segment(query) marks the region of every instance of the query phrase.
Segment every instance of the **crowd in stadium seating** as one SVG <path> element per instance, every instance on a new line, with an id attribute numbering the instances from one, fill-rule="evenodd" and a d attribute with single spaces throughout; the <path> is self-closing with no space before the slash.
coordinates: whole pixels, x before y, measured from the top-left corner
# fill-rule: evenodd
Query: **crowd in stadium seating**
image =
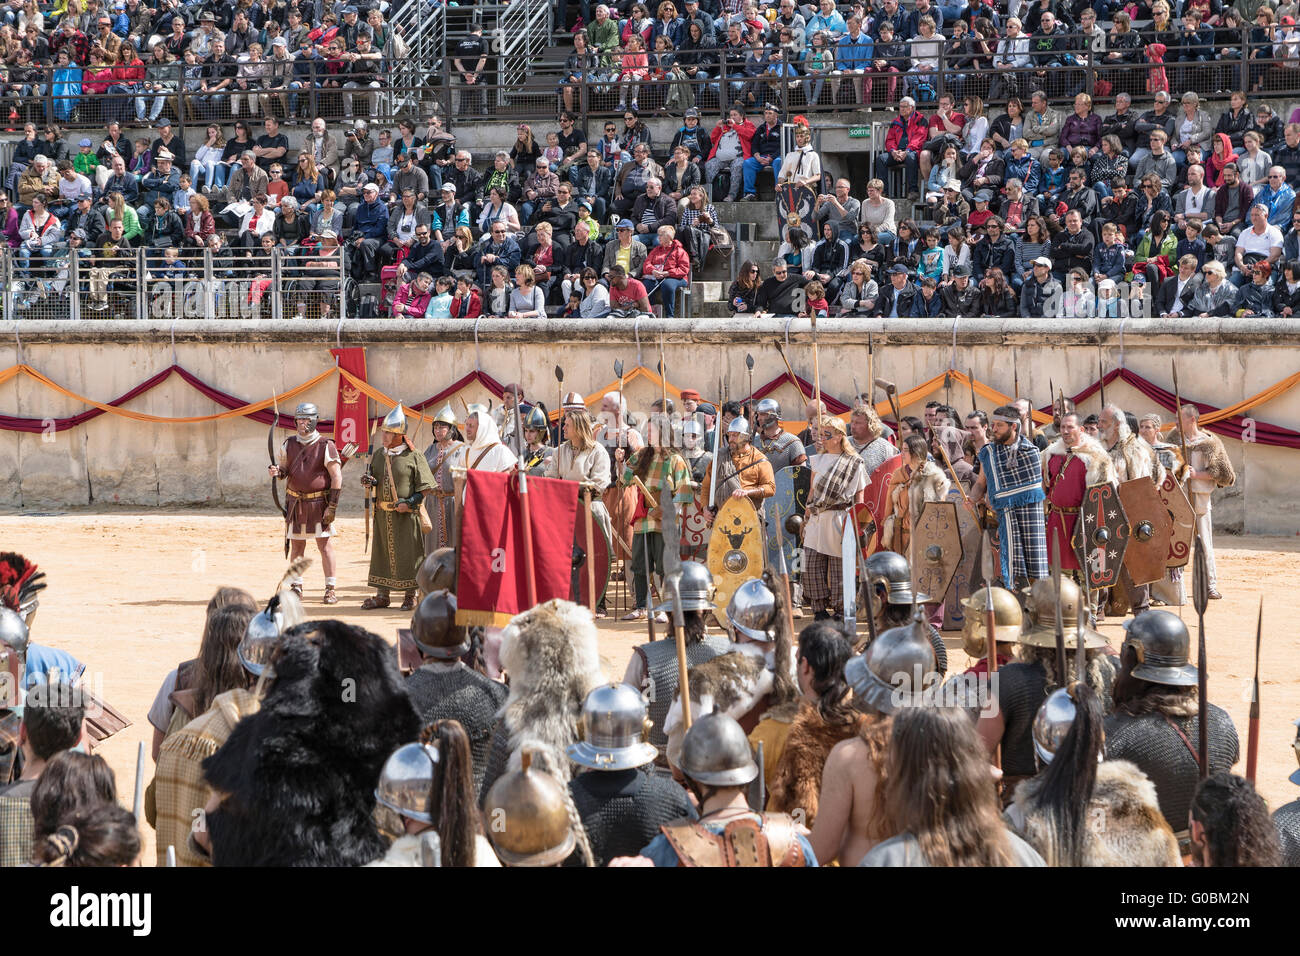
<path id="1" fill-rule="evenodd" d="M 393 130 L 350 117 L 380 113 L 384 72 L 405 52 L 387 4 L 180 1 L 12 0 L 0 5 L 4 105 L 15 139 L 0 222 L 21 278 L 66 254 L 124 256 L 140 246 L 163 276 L 208 252 L 216 266 L 281 250 L 299 287 L 335 296 L 341 284 L 380 283 L 374 314 L 444 317 L 679 313 L 707 258 L 724 262 L 735 246 L 728 203 L 756 200 L 763 178 L 812 190 L 813 214 L 796 228 L 783 225 L 777 264 L 738 260 L 724 298 L 732 312 L 876 315 L 1125 315 L 1143 301 L 1153 314 L 1291 315 L 1300 304 L 1294 184 L 1300 183 L 1300 109 L 1284 121 L 1263 100 L 1300 77 L 1295 4 L 1259 0 L 1120 3 L 1116 0 L 987 0 L 796 4 L 794 0 L 690 0 L 602 5 L 572 0 L 556 17 L 574 31 L 557 100 L 560 119 L 519 123 L 515 141 L 479 163 L 444 130 L 440 112 L 401 120 Z M 867 105 L 892 116 L 871 178 L 834 180 L 802 125 L 785 153 L 782 124 Z M 457 113 L 490 110 L 480 86 L 492 59 L 479 28 L 448 50 Z M 653 111 L 682 117 L 670 142 L 655 142 L 638 98 L 656 80 L 677 80 Z M 593 90 L 618 93 L 619 113 L 582 128 Z M 171 124 L 210 125 L 196 149 Z M 60 124 L 103 131 L 68 139 Z"/>

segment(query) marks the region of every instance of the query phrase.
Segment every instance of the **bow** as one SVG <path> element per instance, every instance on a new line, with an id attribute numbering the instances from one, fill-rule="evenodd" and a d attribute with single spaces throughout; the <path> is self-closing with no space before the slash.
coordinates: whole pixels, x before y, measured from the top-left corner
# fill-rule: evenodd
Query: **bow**
<path id="1" fill-rule="evenodd" d="M 275 430 L 279 420 L 278 405 L 278 398 L 273 391 L 274 417 L 268 431 L 267 446 L 270 464 L 278 467 L 278 461 L 274 449 Z M 285 509 L 280 499 L 276 477 L 271 477 L 271 492 L 274 503 L 282 516 L 287 517 Z"/>

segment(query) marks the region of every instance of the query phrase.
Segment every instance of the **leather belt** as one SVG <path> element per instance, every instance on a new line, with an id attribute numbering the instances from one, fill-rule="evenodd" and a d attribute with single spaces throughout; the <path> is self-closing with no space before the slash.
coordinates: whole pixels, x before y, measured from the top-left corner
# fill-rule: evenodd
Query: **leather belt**
<path id="1" fill-rule="evenodd" d="M 1075 507 L 1059 506 L 1049 503 L 1049 510 L 1056 513 L 1069 514 L 1076 514 L 1080 513 L 1081 509 L 1080 507 Z"/>
<path id="2" fill-rule="evenodd" d="M 388 511 L 395 511 L 398 504 L 403 502 L 394 502 L 376 501 L 375 504 L 379 510 Z"/>
<path id="3" fill-rule="evenodd" d="M 442 498 L 449 498 L 454 496 L 454 492 L 435 489 L 431 492 L 435 497 Z"/>
<path id="4" fill-rule="evenodd" d="M 291 497 L 301 500 L 309 500 L 325 498 L 329 491 L 323 491 L 307 493 L 299 493 L 290 489 L 286 489 L 286 494 Z"/>

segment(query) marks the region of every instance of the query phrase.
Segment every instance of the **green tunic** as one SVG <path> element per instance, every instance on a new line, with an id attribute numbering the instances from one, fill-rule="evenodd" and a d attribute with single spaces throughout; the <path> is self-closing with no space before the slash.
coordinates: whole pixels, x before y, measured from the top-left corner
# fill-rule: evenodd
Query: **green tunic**
<path id="1" fill-rule="evenodd" d="M 419 503 L 417 495 L 434 489 L 434 479 L 425 456 L 402 445 L 400 452 L 391 457 L 391 483 L 385 463 L 386 452 L 381 447 L 373 454 L 367 471 L 376 481 L 372 534 L 373 538 L 368 583 L 371 587 L 394 590 L 411 590 L 417 587 L 416 574 L 424 558 L 423 538 L 417 512 Z M 413 510 L 409 513 L 387 510 L 383 507 L 406 498 Z"/>

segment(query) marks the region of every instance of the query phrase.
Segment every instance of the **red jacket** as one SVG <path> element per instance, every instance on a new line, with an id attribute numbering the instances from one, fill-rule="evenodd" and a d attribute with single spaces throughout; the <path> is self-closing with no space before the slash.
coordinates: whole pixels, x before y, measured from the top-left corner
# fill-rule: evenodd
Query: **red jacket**
<path id="1" fill-rule="evenodd" d="M 755 132 L 755 127 L 749 120 L 745 120 L 736 130 L 740 138 L 743 158 L 750 158 L 752 153 L 751 143 Z M 718 145 L 723 134 L 729 125 L 729 121 L 716 125 L 710 135 L 712 146 L 707 159 L 713 159 L 717 153 Z"/>
<path id="2" fill-rule="evenodd" d="M 120 84 L 144 82 L 146 71 L 145 63 L 137 56 L 130 64 L 118 64 L 113 69 L 114 82 Z"/>
<path id="3" fill-rule="evenodd" d="M 657 245 L 649 251 L 643 265 L 641 277 L 652 277 L 655 268 L 664 268 L 668 277 L 681 280 L 688 279 L 690 272 L 689 258 L 681 243 L 675 239 L 667 247 L 662 244 Z"/>
<path id="4" fill-rule="evenodd" d="M 433 292 L 431 284 L 430 289 L 421 293 L 413 281 L 399 285 L 392 304 L 392 317 L 423 317 Z"/>
<path id="5" fill-rule="evenodd" d="M 920 151 L 929 138 L 928 124 L 919 111 L 914 109 L 905 121 L 901 115 L 895 117 L 889 128 L 885 143 L 886 150 L 904 149 L 914 152 Z"/>
<path id="6" fill-rule="evenodd" d="M 478 318 L 482 313 L 480 293 L 472 287 L 465 297 L 458 299 L 454 294 L 451 303 L 451 314 L 453 318 Z"/>

